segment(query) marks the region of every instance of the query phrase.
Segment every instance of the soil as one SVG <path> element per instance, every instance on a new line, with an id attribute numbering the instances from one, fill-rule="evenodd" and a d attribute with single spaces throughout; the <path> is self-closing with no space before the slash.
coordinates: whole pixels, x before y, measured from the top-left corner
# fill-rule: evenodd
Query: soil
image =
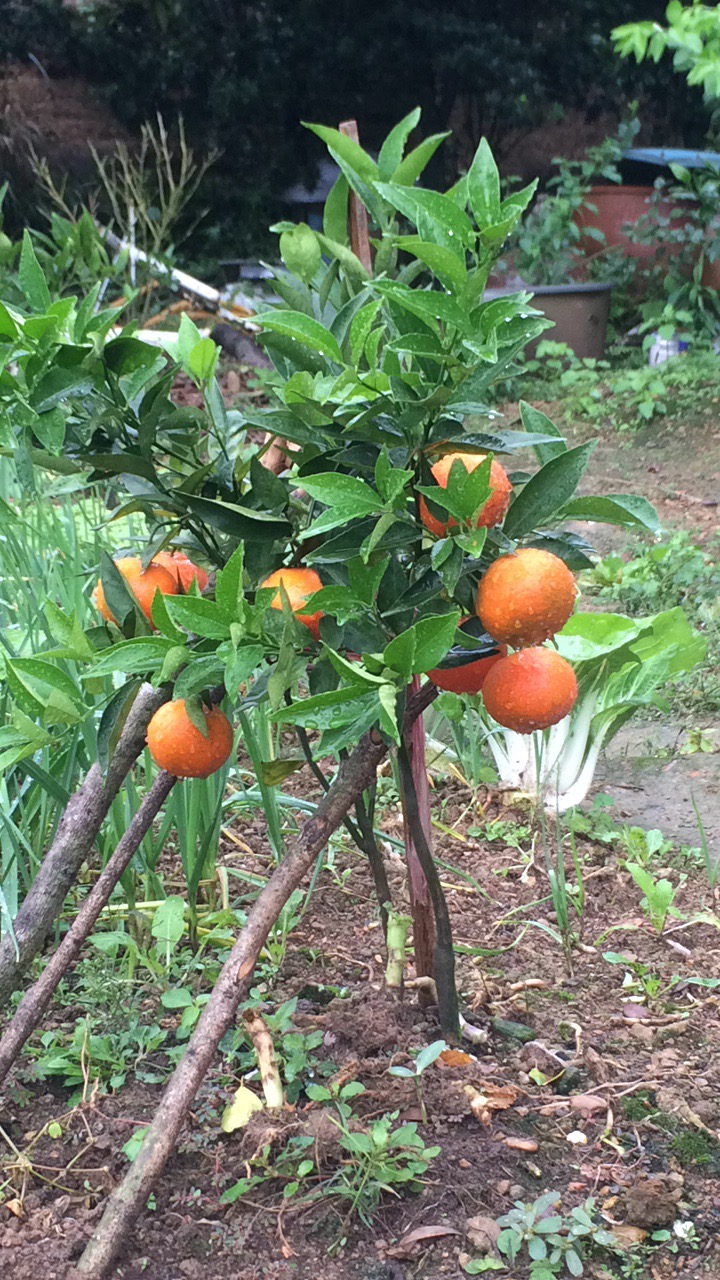
<path id="1" fill-rule="evenodd" d="M 621 1271 L 624 1255 L 589 1258 L 584 1273 L 595 1280 L 631 1275 L 647 1280 L 720 1277 L 720 937 L 712 891 L 703 875 L 673 851 L 664 872 L 677 887 L 676 908 L 660 938 L 651 928 L 617 846 L 587 834 L 577 836 L 586 893 L 581 935 L 568 963 L 556 938 L 542 839 L 528 815 L 485 787 L 475 794 L 453 778 L 438 777 L 433 785 L 433 835 L 453 923 L 463 1015 L 481 1035 L 462 1044 L 467 1055 L 432 1064 L 422 1078 L 423 1117 L 413 1081 L 386 1074 L 439 1036 L 435 1007 L 420 1008 L 412 990 L 396 1001 L 384 990 L 381 929 L 367 866 L 341 838 L 285 948 L 278 942 L 255 976 L 268 1013 L 297 996 L 293 1027 L 304 1034 L 320 1032 L 312 1066 L 316 1080 L 360 1081 L 366 1089 L 352 1103 L 359 1129 L 391 1109 L 440 1149 L 417 1194 L 384 1196 L 370 1226 L 347 1218 L 347 1206 L 330 1196 L 307 1203 L 305 1197 L 337 1174 L 343 1157 L 327 1112 L 305 1094 L 277 1117 L 255 1116 L 248 1128 L 226 1136 L 219 1123 L 242 1073 L 236 1055 L 228 1050 L 202 1088 L 180 1143 L 114 1275 L 125 1280 L 292 1280 L 311 1275 L 323 1280 L 462 1280 L 465 1264 L 494 1249 L 497 1216 L 552 1189 L 561 1194 L 564 1212 L 593 1196 L 604 1226 L 615 1231 L 619 1249 L 650 1241 L 650 1232 L 669 1231 L 667 1244 L 654 1244 L 635 1271 Z M 33 1079 L 32 1058 L 25 1057 L 0 1094 L 0 1275 L 12 1280 L 68 1280 L 109 1193 L 128 1167 L 122 1147 L 152 1115 L 163 1085 L 132 1077 L 116 1094 L 99 1091 L 89 1068 L 82 1101 L 71 1107 L 67 1090 Z M 656 428 L 623 444 L 612 434 L 596 449 L 587 486 L 601 490 L 635 489 L 658 501 L 666 522 L 709 534 L 720 463 L 720 436 L 707 424 L 679 440 Z M 718 829 L 716 756 L 666 758 L 646 773 L 638 737 L 608 763 L 598 785 L 615 793 L 620 817 L 647 826 L 689 831 L 688 791 L 703 789 L 709 821 Z M 239 807 L 228 811 L 222 854 L 234 896 L 273 865 L 261 818 Z M 232 1205 L 220 1196 L 265 1159 L 275 1164 L 293 1137 L 308 1135 L 322 1177 L 285 1200 L 281 1181 L 270 1177 Z M 407 907 L 404 867 L 397 848 L 403 820 L 388 776 L 378 817 L 395 905 Z M 142 992 L 143 1019 L 171 1030 L 170 1041 L 146 1062 L 162 1078 L 181 1013 L 160 1008 L 157 988 L 150 982 Z M 44 1030 L 70 1026 L 84 1013 L 74 977 Z M 305 769 L 284 780 L 283 791 L 316 800 L 318 786 Z M 692 1241 L 673 1233 L 673 1223 L 693 1223 Z M 194 981 L 197 990 L 210 988 L 210 962 Z M 519 1262 L 507 1277 L 528 1275 Z"/>

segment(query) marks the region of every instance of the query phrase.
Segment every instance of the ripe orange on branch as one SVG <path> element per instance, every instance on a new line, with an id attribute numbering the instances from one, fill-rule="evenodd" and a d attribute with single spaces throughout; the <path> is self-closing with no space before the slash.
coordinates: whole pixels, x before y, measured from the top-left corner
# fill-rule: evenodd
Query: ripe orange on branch
<path id="1" fill-rule="evenodd" d="M 150 720 L 147 733 L 147 744 L 154 762 L 161 768 L 179 778 L 206 778 L 222 766 L 229 757 L 233 743 L 233 729 L 225 715 L 218 706 L 204 711 L 208 734 L 206 738 L 189 718 L 183 698 L 162 705 Z"/>
<path id="2" fill-rule="evenodd" d="M 484 703 L 489 714 L 502 726 L 523 734 L 547 728 L 563 719 L 573 709 L 578 693 L 577 681 L 572 666 L 554 650 L 542 647 L 529 647 L 505 657 L 495 664 L 486 679 L 483 690 Z"/>
<path id="3" fill-rule="evenodd" d="M 124 578 L 129 589 L 135 597 L 141 610 L 147 619 L 151 622 L 151 610 L 155 593 L 158 589 L 164 595 L 177 595 L 178 585 L 176 580 L 167 568 L 153 562 L 143 571 L 141 559 L 137 557 L 122 557 L 114 561 L 117 568 Z M 107 604 L 101 580 L 98 581 L 91 597 L 104 620 L 116 622 Z"/>
<path id="4" fill-rule="evenodd" d="M 168 570 L 185 593 L 189 590 L 191 583 L 196 580 L 200 591 L 204 591 L 208 584 L 208 573 L 193 562 L 181 551 L 162 551 L 157 553 L 152 562 Z"/>
<path id="5" fill-rule="evenodd" d="M 480 581 L 477 594 L 477 614 L 487 632 L 497 640 L 518 647 L 539 644 L 561 630 L 573 611 L 576 597 L 575 578 L 563 561 L 551 553 L 538 548 L 527 548 L 496 559 Z"/>
<path id="6" fill-rule="evenodd" d="M 488 673 L 492 668 L 507 652 L 506 646 L 501 645 L 498 651 L 470 662 L 458 666 L 433 669 L 427 672 L 428 678 L 441 690 L 457 693 L 476 694 L 481 691 Z M 459 623 L 460 630 L 469 619 L 466 616 Z"/>
<path id="7" fill-rule="evenodd" d="M 512 487 L 504 468 L 493 458 L 490 471 L 491 494 L 472 520 L 475 527 L 491 527 L 500 523 L 506 514 L 510 503 Z M 460 462 L 469 474 L 486 460 L 486 455 L 477 453 L 456 452 L 443 455 L 431 468 L 431 473 L 441 489 L 446 489 L 452 468 L 455 462 Z M 429 509 L 425 499 L 422 495 L 419 500 L 420 517 L 427 530 L 439 537 L 444 537 L 449 529 L 457 526 L 457 522 L 451 515 L 444 521 L 434 516 Z"/>
<path id="8" fill-rule="evenodd" d="M 270 603 L 273 609 L 282 610 L 282 597 L 279 589 L 282 584 L 291 608 L 300 623 L 306 626 L 315 640 L 320 639 L 319 626 L 323 614 L 321 610 L 311 614 L 303 611 L 303 607 L 311 596 L 322 588 L 323 584 L 317 572 L 308 568 L 300 567 L 278 569 L 260 584 L 260 589 L 279 588 Z"/>

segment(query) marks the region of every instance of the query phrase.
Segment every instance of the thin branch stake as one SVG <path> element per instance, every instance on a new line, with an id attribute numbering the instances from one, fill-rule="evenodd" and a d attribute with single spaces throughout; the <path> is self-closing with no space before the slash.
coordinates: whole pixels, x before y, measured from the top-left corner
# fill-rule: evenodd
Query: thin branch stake
<path id="1" fill-rule="evenodd" d="M 117 884 L 177 780 L 173 775 L 163 771 L 158 774 L 112 855 L 83 904 L 71 927 L 52 956 L 36 983 L 27 991 L 0 1041 L 0 1084 L 30 1035 L 39 1024 L 58 985 L 78 956 Z"/>
<path id="2" fill-rule="evenodd" d="M 168 685 L 158 689 L 146 684 L 140 688 L 104 777 L 97 763 L 93 764 L 81 785 L 68 802 L 52 844 L 42 861 L 37 874 L 13 923 L 13 933 L 8 933 L 0 942 L 0 1009 L 18 986 L 25 970 L 40 951 L 55 920 L 61 912 L 67 893 L 76 881 L 81 867 L 89 856 L 106 816 L 128 773 L 145 744 L 147 726 L 155 711 L 170 695 Z"/>

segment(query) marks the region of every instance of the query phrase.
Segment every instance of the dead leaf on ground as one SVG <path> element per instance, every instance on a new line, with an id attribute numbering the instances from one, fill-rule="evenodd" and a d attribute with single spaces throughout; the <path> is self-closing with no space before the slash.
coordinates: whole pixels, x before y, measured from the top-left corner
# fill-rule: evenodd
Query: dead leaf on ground
<path id="1" fill-rule="evenodd" d="M 501 1229 L 497 1222 L 491 1217 L 480 1215 L 467 1220 L 465 1229 L 468 1238 L 476 1249 L 483 1254 L 488 1254 L 494 1252 Z"/>
<path id="2" fill-rule="evenodd" d="M 646 1239 L 648 1232 L 642 1228 L 633 1226 L 629 1224 L 620 1224 L 612 1227 L 611 1233 L 616 1243 L 623 1249 L 630 1249 L 640 1244 Z"/>
<path id="3" fill-rule="evenodd" d="M 469 1083 L 463 1086 L 465 1092 L 469 1099 L 471 1112 L 480 1123 L 487 1127 L 491 1122 L 492 1112 L 507 1110 L 515 1103 L 519 1095 L 519 1090 L 510 1085 L 495 1085 L 490 1082 L 485 1082 L 480 1090 Z"/>
<path id="4" fill-rule="evenodd" d="M 477 1059 L 470 1054 L 458 1049 L 446 1049 L 441 1052 L 438 1061 L 438 1066 L 453 1067 L 451 1068 L 470 1066 L 476 1063 Z"/>
<path id="5" fill-rule="evenodd" d="M 389 1247 L 383 1251 L 386 1257 L 400 1259 L 410 1258 L 416 1253 L 417 1247 L 448 1236 L 456 1236 L 461 1234 L 457 1229 L 443 1225 L 438 1224 L 417 1227 L 407 1232 L 396 1245 Z"/>
<path id="6" fill-rule="evenodd" d="M 14 1198 L 6 1202 L 4 1207 L 12 1213 L 18 1219 L 23 1217 L 23 1211 L 22 1202 L 18 1199 Z"/>

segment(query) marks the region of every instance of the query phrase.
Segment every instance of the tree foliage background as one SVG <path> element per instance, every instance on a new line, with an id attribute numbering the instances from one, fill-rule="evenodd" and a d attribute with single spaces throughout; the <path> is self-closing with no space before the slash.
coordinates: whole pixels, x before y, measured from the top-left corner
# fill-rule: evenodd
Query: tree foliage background
<path id="1" fill-rule="evenodd" d="M 365 144 L 373 149 L 400 114 L 419 104 L 428 130 L 454 129 L 436 177 L 440 185 L 466 166 L 483 133 L 501 158 L 512 138 L 573 107 L 593 117 L 607 110 L 619 115 L 625 101 L 640 98 L 647 142 L 700 144 L 708 114 L 669 65 L 635 67 L 615 56 L 609 34 L 614 25 L 639 17 L 663 19 L 665 4 L 652 0 L 638 10 L 637 0 L 532 0 L 445 0 L 214 0 L 80 0 L 76 7 L 64 7 L 61 0 L 1 0 L 0 5 L 0 60 L 37 58 L 50 73 L 86 77 L 130 130 L 159 111 L 168 119 L 182 111 L 192 144 L 222 147 L 223 155 L 204 187 L 211 214 L 193 240 L 195 256 L 241 255 L 268 247 L 267 224 L 283 212 L 282 193 L 296 181 L 312 180 L 321 150 L 299 125 L 302 118 L 334 122 L 353 115 L 360 120 Z"/>

